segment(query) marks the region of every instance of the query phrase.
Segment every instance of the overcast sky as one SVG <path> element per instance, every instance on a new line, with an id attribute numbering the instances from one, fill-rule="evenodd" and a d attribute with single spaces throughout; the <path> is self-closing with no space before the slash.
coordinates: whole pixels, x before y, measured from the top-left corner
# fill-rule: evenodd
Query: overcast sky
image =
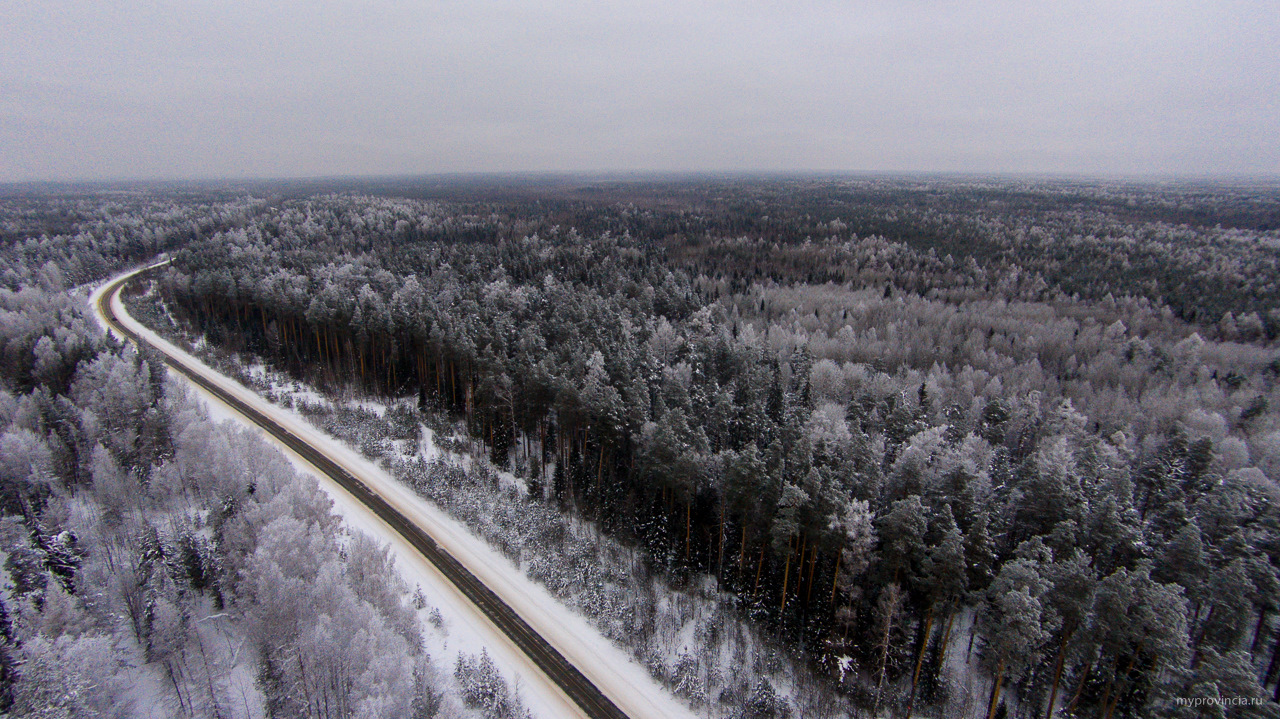
<path id="1" fill-rule="evenodd" d="M 151 2 L 8 2 L 0 30 L 0 181 L 54 179 L 230 178 L 528 171 L 929 171 L 1114 174 L 1280 174 L 1280 11 L 1275 0 L 1183 2 L 820 0 L 705 2 L 405 1 Z"/>

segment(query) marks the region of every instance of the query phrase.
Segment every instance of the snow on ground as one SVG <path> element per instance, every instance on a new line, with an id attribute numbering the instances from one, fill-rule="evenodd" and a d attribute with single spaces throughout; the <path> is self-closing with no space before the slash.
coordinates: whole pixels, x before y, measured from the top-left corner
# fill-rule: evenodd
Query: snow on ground
<path id="1" fill-rule="evenodd" d="M 419 611 L 425 649 L 442 677 L 450 677 L 460 654 L 478 656 L 482 650 L 487 650 L 524 705 L 536 717 L 582 716 L 576 706 L 554 686 L 542 679 L 541 674 L 505 636 L 471 606 L 470 602 L 437 570 L 380 518 L 340 486 L 332 482 L 304 459 L 282 446 L 282 451 L 299 470 L 317 477 L 321 488 L 333 501 L 333 512 L 341 517 L 348 531 L 360 531 L 391 547 L 397 571 L 413 593 L 421 591 L 427 605 Z M 212 421 L 237 423 L 256 429 L 234 410 L 200 388 L 189 385 L 208 408 Z M 437 611 L 442 621 L 437 628 L 430 615 Z"/>
<path id="2" fill-rule="evenodd" d="M 594 629 L 585 618 L 563 606 L 543 588 L 529 580 L 516 566 L 467 529 L 349 447 L 317 430 L 298 414 L 271 404 L 241 385 L 225 377 L 129 317 L 117 295 L 111 305 L 123 324 L 159 347 L 179 357 L 222 388 L 319 448 L 422 528 L 511 607 L 630 717 L 694 717 L 693 712 L 663 689 L 640 664 Z M 426 645 L 436 661 L 448 660 L 440 669 L 450 673 L 458 651 L 476 654 L 486 647 L 505 677 L 514 684 L 525 705 L 537 717 L 583 716 L 581 710 L 521 651 L 425 559 L 369 509 L 299 457 L 286 449 L 286 454 L 308 472 L 316 475 L 346 522 L 390 545 L 397 559 L 397 567 L 410 587 L 421 586 L 429 604 L 438 606 L 445 621 L 442 632 L 427 630 Z M 205 399 L 213 418 L 250 424 L 238 414 L 196 387 L 197 394 Z M 109 282 L 93 292 L 89 300 L 96 313 L 97 299 Z"/>
<path id="3" fill-rule="evenodd" d="M 383 403 L 366 399 L 352 401 L 355 406 L 359 407 L 380 417 L 385 416 L 387 409 L 387 405 Z"/>
<path id="4" fill-rule="evenodd" d="M 421 455 L 425 461 L 430 462 L 436 458 L 442 456 L 442 452 L 435 443 L 433 430 L 424 425 L 421 428 L 419 444 Z"/>

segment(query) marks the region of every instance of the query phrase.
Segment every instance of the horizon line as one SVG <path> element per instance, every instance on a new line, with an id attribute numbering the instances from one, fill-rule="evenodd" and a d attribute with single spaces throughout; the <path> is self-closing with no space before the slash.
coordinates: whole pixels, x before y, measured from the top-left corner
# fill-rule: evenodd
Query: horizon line
<path id="1" fill-rule="evenodd" d="M 153 186 L 186 186 L 280 184 L 409 182 L 529 181 L 546 183 L 572 181 L 598 182 L 603 181 L 631 182 L 661 180 L 773 180 L 822 179 L 975 180 L 1159 184 L 1280 184 L 1280 173 L 1198 173 L 1176 172 L 1122 173 L 1092 173 L 1073 171 L 1000 171 L 910 170 L 655 170 L 623 169 L 619 170 L 574 170 L 455 171 L 411 173 L 367 173 L 233 177 L 229 176 L 78 178 L 0 180 L 0 189 L 53 188 L 76 189 Z"/>

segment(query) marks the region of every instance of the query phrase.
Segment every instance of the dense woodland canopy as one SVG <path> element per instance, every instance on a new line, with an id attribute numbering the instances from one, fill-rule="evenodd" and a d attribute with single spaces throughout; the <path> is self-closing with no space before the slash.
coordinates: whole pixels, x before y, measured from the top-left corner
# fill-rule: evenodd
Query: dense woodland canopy
<path id="1" fill-rule="evenodd" d="M 1224 188 L 780 180 L 656 185 L 605 184 L 577 189 L 511 188 L 497 200 L 330 195 L 280 201 L 235 230 L 183 246 L 161 281 L 167 299 L 213 339 L 262 353 L 290 367 L 386 394 L 420 391 L 422 401 L 461 414 L 498 460 L 538 478 L 568 507 L 647 547 L 657 562 L 714 575 L 763 621 L 775 623 L 816 658 L 856 654 L 877 685 L 905 676 L 922 704 L 938 700 L 929 681 L 948 643 L 967 639 L 949 631 L 957 611 L 975 609 L 978 648 L 996 684 L 1016 685 L 1035 707 L 1059 695 L 1108 716 L 1136 711 L 1213 681 L 1272 685 L 1279 665 L 1273 615 L 1280 532 L 1274 477 L 1280 473 L 1280 429 L 1275 418 L 1280 316 L 1276 193 Z"/>
<path id="2" fill-rule="evenodd" d="M 416 394 L 422 407 L 460 416 L 493 457 L 561 506 L 646 549 L 651 561 L 677 575 L 712 574 L 748 615 L 773 628 L 841 683 L 856 707 L 926 715 L 949 704 L 941 667 L 963 642 L 991 681 L 980 715 L 1043 716 L 1052 707 L 1081 716 L 1119 717 L 1211 711 L 1177 706 L 1175 697 L 1280 697 L 1280 420 L 1280 287 L 1280 192 L 1268 187 L 926 180 L 783 179 L 367 185 L 357 194 L 303 186 L 217 205 L 217 223 L 200 224 L 212 206 L 181 202 L 161 213 L 170 229 L 130 256 L 171 247 L 173 264 L 155 275 L 167 310 L 216 344 L 257 353 L 324 386 L 392 396 Z M 4 251 L 24 253 L 26 268 L 95 244 L 61 237 L 7 242 Z M 5 236 L 33 235 L 41 212 L 9 210 Z M 1279 716 L 1276 703 L 1225 708 L 1229 716 Z M 44 281 L 35 270 L 6 272 L 7 285 Z M 66 201 L 66 210 L 91 223 L 94 210 Z M 14 358 L 40 351 L 15 345 Z"/>
<path id="3" fill-rule="evenodd" d="M 5 279 L 19 288 L 0 290 L 0 694 L 0 716 L 43 717 L 185 716 L 428 717 L 445 704 L 438 677 L 423 649 L 416 612 L 386 550 L 364 535 L 345 536 L 316 480 L 300 476 L 283 456 L 250 433 L 216 425 L 179 385 L 167 379 L 162 363 L 106 337 L 89 315 L 84 296 L 66 290 L 162 250 L 244 220 L 251 203 L 192 204 L 152 195 L 133 202 L 59 198 L 4 206 L 6 233 L 44 229 L 66 233 L 4 243 Z"/>

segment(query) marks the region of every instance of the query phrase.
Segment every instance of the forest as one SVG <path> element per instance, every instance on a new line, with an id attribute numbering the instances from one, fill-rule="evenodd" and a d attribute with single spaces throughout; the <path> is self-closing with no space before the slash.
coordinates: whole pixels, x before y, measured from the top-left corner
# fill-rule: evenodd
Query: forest
<path id="1" fill-rule="evenodd" d="M 676 589 L 710 582 L 737 619 L 769 635 L 824 681 L 804 685 L 857 716 L 1010 717 L 1280 716 L 1280 218 L 1280 190 L 1269 186 L 907 178 L 779 178 L 301 183 L 199 191 L 169 188 L 112 200 L 92 194 L 6 197 L 0 202 L 3 278 L 6 566 L 26 616 L 47 617 L 49 601 L 79 608 L 81 625 L 57 635 L 24 623 L 6 632 L 6 702 L 29 701 L 21 662 L 39 637 L 94 637 L 94 606 L 144 601 L 131 641 L 152 653 L 154 617 L 165 607 L 244 601 L 249 619 L 276 605 L 252 584 L 256 526 L 281 513 L 323 535 L 327 520 L 295 480 L 204 481 L 183 467 L 191 411 L 146 361 L 86 330 L 65 290 L 165 252 L 171 259 L 130 302 L 165 331 L 249 364 L 259 361 L 328 395 L 410 402 L 414 422 L 459 423 L 493 468 L 518 476 L 530 507 L 588 522 Z M 217 559 L 216 583 L 174 570 L 139 599 L 85 596 L 120 567 L 160 577 L 92 512 L 112 512 L 155 527 L 156 546 Z M 412 643 L 391 589 L 366 596 L 338 550 L 330 576 L 373 629 Z M 729 704 L 727 695 L 700 698 L 710 716 L 786 716 L 804 703 L 778 686 L 779 697 Z M 448 471 L 401 468 L 442 505 L 457 502 Z M 429 670 L 399 675 L 400 702 L 431 702 Z M 180 699 L 213 672 L 178 663 L 169 673 Z M 254 684 L 268 698 L 275 683 L 268 660 Z M 146 488 L 121 506 L 122 482 Z M 306 715 L 282 704 L 272 716 Z"/>
<path id="2" fill-rule="evenodd" d="M 0 716 L 51 717 L 434 716 L 462 705 L 425 653 L 415 605 L 383 547 L 366 535 L 344 531 L 315 479 L 298 473 L 285 457 L 251 433 L 216 423 L 183 386 L 168 378 L 162 362 L 102 334 L 78 287 L 158 252 L 244 219 L 251 202 L 193 204 L 170 197 L 147 196 L 126 202 L 57 196 L 46 201 L 6 205 L 5 279 L 17 288 L 0 288 L 0 554 L 4 554 L 0 599 Z M 20 243 L 11 239 L 37 225 L 68 233 Z"/>

